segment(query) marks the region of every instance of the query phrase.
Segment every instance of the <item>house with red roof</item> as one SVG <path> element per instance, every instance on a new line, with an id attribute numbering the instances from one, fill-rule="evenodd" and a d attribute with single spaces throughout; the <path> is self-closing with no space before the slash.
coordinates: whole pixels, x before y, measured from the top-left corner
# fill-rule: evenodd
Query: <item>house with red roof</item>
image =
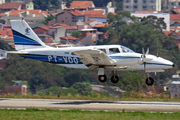
<path id="1" fill-rule="evenodd" d="M 68 24 L 57 23 L 55 24 L 53 24 L 52 27 L 57 27 L 58 26 L 65 27 L 66 28 L 65 32 L 65 36 L 71 36 L 71 34 L 72 32 L 77 30 L 77 27 L 66 25 Z"/>
<path id="2" fill-rule="evenodd" d="M 40 26 L 33 28 L 33 29 L 36 34 L 43 34 L 48 35 L 49 29 L 50 26 L 48 25 L 42 25 L 44 26 Z"/>
<path id="3" fill-rule="evenodd" d="M 0 17 L 2 19 L 6 21 L 6 24 L 10 24 L 10 20 L 13 19 L 21 19 L 22 17 L 28 22 L 32 22 L 39 23 L 39 21 L 41 21 L 45 19 L 44 17 L 45 17 L 49 14 L 48 11 L 36 10 L 11 10 L 11 11 L 3 13 Z"/>
<path id="4" fill-rule="evenodd" d="M 2 13 L 13 10 L 21 10 L 22 4 L 20 3 L 3 3 L 0 7 L 0 13 Z"/>
<path id="5" fill-rule="evenodd" d="M 55 42 L 57 43 L 61 43 L 61 37 L 67 36 L 71 36 L 71 34 L 72 32 L 77 30 L 77 27 L 70 26 L 66 24 L 58 23 L 51 25 L 51 27 L 49 29 L 49 35 L 53 36 Z"/>
<path id="6" fill-rule="evenodd" d="M 86 25 L 95 26 L 93 25 L 97 24 L 97 21 L 95 20 L 88 20 L 83 23 Z"/>
<path id="7" fill-rule="evenodd" d="M 91 27 L 95 28 L 93 29 L 97 29 L 97 31 L 102 33 L 103 32 L 102 28 L 106 26 L 109 26 L 109 24 L 105 23 L 99 23 Z"/>
<path id="8" fill-rule="evenodd" d="M 49 25 L 38 26 L 34 28 L 33 27 L 34 32 L 40 37 L 43 42 L 48 43 L 52 43 L 54 41 L 56 43 L 60 43 L 61 41 L 60 37 L 69 36 L 72 34 L 70 33 L 77 30 L 77 27 L 70 26 L 66 24 L 59 23 L 55 23 L 57 24 Z"/>
<path id="9" fill-rule="evenodd" d="M 106 16 L 104 11 L 102 10 L 86 10 L 88 11 L 84 11 L 83 14 L 89 17 L 87 18 L 91 20 L 96 20 L 98 24 L 99 23 L 106 23 L 107 21 L 107 16 Z"/>
<path id="10" fill-rule="evenodd" d="M 170 18 L 171 24 L 176 23 L 174 22 L 180 21 L 180 14 L 170 14 Z"/>
<path id="11" fill-rule="evenodd" d="M 70 4 L 70 8 L 68 9 L 74 9 L 82 11 L 84 10 L 88 10 L 94 8 L 95 8 L 95 6 L 93 2 L 94 1 L 74 1 Z"/>
<path id="12" fill-rule="evenodd" d="M 100 23 L 107 22 L 107 17 L 104 12 L 103 10 L 89 10 L 83 11 L 73 10 L 75 11 L 64 10 L 63 12 L 59 13 L 55 16 L 57 16 L 57 19 L 52 20 L 47 23 L 50 25 L 57 23 L 62 23 L 67 24 L 71 26 L 84 25 L 84 22 L 90 20 L 94 20 L 98 22 L 96 23 Z"/>
<path id="13" fill-rule="evenodd" d="M 64 11 L 59 13 L 56 15 L 57 17 L 56 21 L 55 19 L 48 22 L 49 26 L 50 25 L 57 23 L 61 23 L 66 24 L 70 26 L 74 26 L 82 24 L 83 24 L 85 23 L 83 22 L 88 20 L 88 17 L 85 15 L 84 15 L 82 11 L 76 11 L 78 10 L 72 11 L 64 10 Z"/>
<path id="14" fill-rule="evenodd" d="M 53 41 L 53 37 L 49 35 L 49 30 L 51 26 L 47 25 L 42 25 L 44 26 L 38 26 L 34 28 L 33 29 L 33 30 L 44 43 L 52 43 Z"/>

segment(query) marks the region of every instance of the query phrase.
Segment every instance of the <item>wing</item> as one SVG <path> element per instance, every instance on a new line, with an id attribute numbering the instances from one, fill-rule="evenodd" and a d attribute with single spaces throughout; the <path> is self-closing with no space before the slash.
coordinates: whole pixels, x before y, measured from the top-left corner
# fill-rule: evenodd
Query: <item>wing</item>
<path id="1" fill-rule="evenodd" d="M 92 65 L 97 66 L 112 66 L 116 65 L 116 61 L 115 61 L 108 56 L 102 51 L 98 50 L 94 50 L 90 49 L 89 50 L 85 50 L 75 51 L 73 53 L 78 56 L 81 60 L 81 61 L 84 65 L 88 66 L 88 67 Z"/>

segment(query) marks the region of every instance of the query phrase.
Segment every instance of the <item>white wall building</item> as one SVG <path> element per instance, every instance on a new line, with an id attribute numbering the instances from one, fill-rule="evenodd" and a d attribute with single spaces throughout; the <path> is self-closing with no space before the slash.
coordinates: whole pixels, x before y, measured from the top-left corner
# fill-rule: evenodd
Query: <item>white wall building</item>
<path id="1" fill-rule="evenodd" d="M 6 2 L 5 1 L 5 0 L 0 0 L 0 5 Z"/>
<path id="2" fill-rule="evenodd" d="M 180 76 L 178 75 L 173 75 L 172 77 L 172 81 L 170 87 L 170 98 L 175 98 L 173 97 L 180 98 Z"/>
<path id="3" fill-rule="evenodd" d="M 7 58 L 7 52 L 4 50 L 0 49 L 0 60 L 6 58 Z"/>
<path id="4" fill-rule="evenodd" d="M 128 11 L 132 12 L 145 10 L 152 11 L 161 11 L 161 0 L 123 0 L 123 9 L 124 11 Z"/>
<path id="5" fill-rule="evenodd" d="M 164 20 L 164 21 L 166 24 L 166 30 L 163 31 L 170 31 L 170 14 L 168 13 L 131 13 L 131 15 L 133 15 L 139 18 L 141 18 L 146 17 L 150 15 L 157 16 L 159 18 L 165 19 Z"/>

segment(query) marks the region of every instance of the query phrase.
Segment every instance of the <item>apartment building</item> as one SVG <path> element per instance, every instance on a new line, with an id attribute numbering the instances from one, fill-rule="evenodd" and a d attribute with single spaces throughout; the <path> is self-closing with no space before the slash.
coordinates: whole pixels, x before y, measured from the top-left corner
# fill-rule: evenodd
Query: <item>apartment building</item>
<path id="1" fill-rule="evenodd" d="M 164 8 L 163 9 L 167 10 L 171 10 L 173 8 L 180 8 L 180 0 L 163 0 L 162 5 L 163 3 Z"/>
<path id="2" fill-rule="evenodd" d="M 161 11 L 161 0 L 123 0 L 123 10 L 126 11 L 132 12 L 145 10 L 152 11 Z"/>

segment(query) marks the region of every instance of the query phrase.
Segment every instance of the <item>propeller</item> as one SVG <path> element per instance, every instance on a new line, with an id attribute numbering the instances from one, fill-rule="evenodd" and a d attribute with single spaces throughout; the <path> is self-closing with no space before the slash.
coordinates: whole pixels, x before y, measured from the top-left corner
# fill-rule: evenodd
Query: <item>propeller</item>
<path id="1" fill-rule="evenodd" d="M 144 70 L 146 70 L 146 63 L 147 59 L 146 61 L 146 56 L 149 52 L 149 47 L 146 52 L 146 54 L 143 47 L 142 49 L 142 53 L 143 53 L 141 57 L 142 59 L 143 64 L 144 62 Z"/>

